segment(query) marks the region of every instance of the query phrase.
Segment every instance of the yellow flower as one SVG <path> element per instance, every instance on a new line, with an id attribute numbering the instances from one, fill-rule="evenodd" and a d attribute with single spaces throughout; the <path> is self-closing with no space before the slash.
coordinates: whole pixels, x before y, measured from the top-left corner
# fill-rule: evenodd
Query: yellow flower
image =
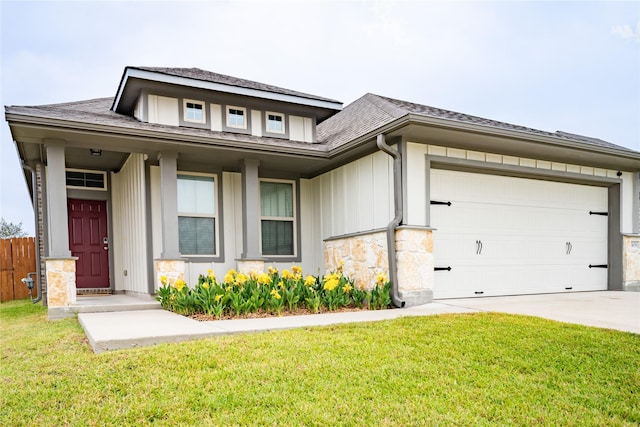
<path id="1" fill-rule="evenodd" d="M 260 273 L 257 277 L 257 282 L 262 285 L 267 285 L 271 284 L 272 281 L 271 276 L 265 273 Z"/>
<path id="2" fill-rule="evenodd" d="M 285 279 L 291 279 L 293 277 L 291 272 L 290 271 L 285 269 L 282 273 L 282 278 Z"/>
<path id="3" fill-rule="evenodd" d="M 276 274 L 278 273 L 278 269 L 272 266 L 271 265 L 268 269 L 268 273 L 271 274 Z"/>
<path id="4" fill-rule="evenodd" d="M 349 293 L 353 288 L 348 284 L 347 284 L 342 287 L 344 288 L 342 288 L 345 293 Z"/>
<path id="5" fill-rule="evenodd" d="M 186 282 L 182 279 L 177 279 L 174 285 L 177 290 L 180 291 L 186 286 Z"/>
<path id="6" fill-rule="evenodd" d="M 234 282 L 234 274 L 230 273 L 232 272 L 230 271 L 225 275 L 224 282 L 228 284 Z"/>
<path id="7" fill-rule="evenodd" d="M 162 285 L 165 286 L 168 284 L 168 277 L 163 275 L 159 277 L 159 279 Z"/>
<path id="8" fill-rule="evenodd" d="M 304 284 L 307 286 L 311 286 L 315 284 L 316 283 L 316 279 L 314 276 L 310 275 L 308 275 L 305 279 L 305 280 Z"/>
<path id="9" fill-rule="evenodd" d="M 235 283 L 238 285 L 243 285 L 249 278 L 248 276 L 242 273 L 238 273 L 235 279 Z"/>
<path id="10" fill-rule="evenodd" d="M 276 289 L 274 289 L 271 291 L 271 295 L 277 300 L 279 300 L 281 297 L 279 293 Z"/>
<path id="11" fill-rule="evenodd" d="M 217 294 L 214 299 L 216 301 L 214 302 L 219 302 L 223 297 L 223 295 L 221 294 Z"/>
<path id="12" fill-rule="evenodd" d="M 277 286 L 281 288 L 282 289 L 284 289 L 285 286 L 283 281 L 281 279 L 277 284 Z"/>
<path id="13" fill-rule="evenodd" d="M 204 289 L 208 289 L 209 287 L 209 286 L 208 282 L 204 282 L 202 285 L 202 286 Z"/>
<path id="14" fill-rule="evenodd" d="M 376 278 L 376 283 L 378 286 L 382 286 L 389 280 L 384 272 L 382 272 L 378 274 Z"/>
<path id="15" fill-rule="evenodd" d="M 344 264 L 344 260 L 340 260 L 338 265 L 336 269 L 336 270 L 341 272 L 343 269 Z"/>
<path id="16" fill-rule="evenodd" d="M 302 272 L 302 268 L 299 266 L 292 266 L 292 270 L 294 274 L 301 274 Z"/>
<path id="17" fill-rule="evenodd" d="M 232 291 L 233 287 L 231 286 L 227 286 L 225 290 L 228 292 Z"/>
<path id="18" fill-rule="evenodd" d="M 331 291 L 335 289 L 339 283 L 339 279 L 333 277 L 325 281 L 324 285 L 324 289 L 328 291 Z"/>
<path id="19" fill-rule="evenodd" d="M 215 280 L 215 275 L 212 269 L 208 269 L 207 271 L 207 275 L 209 279 Z"/>

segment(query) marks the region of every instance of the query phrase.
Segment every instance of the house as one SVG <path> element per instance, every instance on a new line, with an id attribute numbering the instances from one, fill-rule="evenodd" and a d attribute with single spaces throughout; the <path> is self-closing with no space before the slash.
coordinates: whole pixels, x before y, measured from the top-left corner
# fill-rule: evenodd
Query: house
<path id="1" fill-rule="evenodd" d="M 370 94 L 345 107 L 335 100 L 197 69 L 142 67 L 126 67 L 113 97 L 53 105 L 4 107 L 35 203 L 41 270 L 50 317 L 69 315 L 79 292 L 120 292 L 154 295 L 161 275 L 193 283 L 210 268 L 220 277 L 229 269 L 260 271 L 271 265 L 282 269 L 298 263 L 307 273 L 321 274 L 344 262 L 345 271 L 366 287 L 380 271 L 388 272 L 392 280 L 392 299 L 395 306 L 411 306 L 441 298 L 605 290 L 638 290 L 640 286 L 640 153 L 604 141 L 565 132 L 546 132 Z"/>

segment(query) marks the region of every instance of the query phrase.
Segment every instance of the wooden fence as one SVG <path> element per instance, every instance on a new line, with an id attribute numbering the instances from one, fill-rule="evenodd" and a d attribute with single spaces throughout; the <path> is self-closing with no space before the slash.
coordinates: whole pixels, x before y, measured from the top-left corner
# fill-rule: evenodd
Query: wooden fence
<path id="1" fill-rule="evenodd" d="M 27 277 L 28 272 L 36 272 L 36 259 L 35 238 L 24 238 L 0 239 L 0 302 L 26 298 L 30 296 L 25 284 L 21 282 L 21 279 Z M 33 298 L 38 294 L 36 288 L 38 280 L 37 275 L 31 275 L 34 280 Z"/>

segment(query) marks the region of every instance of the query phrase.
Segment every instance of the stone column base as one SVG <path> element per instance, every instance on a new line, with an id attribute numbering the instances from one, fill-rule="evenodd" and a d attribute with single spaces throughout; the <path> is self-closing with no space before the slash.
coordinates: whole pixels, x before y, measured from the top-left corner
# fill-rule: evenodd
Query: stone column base
<path id="1" fill-rule="evenodd" d="M 244 274 L 256 273 L 260 273 L 264 272 L 264 260 L 236 259 L 237 265 L 237 271 Z"/>
<path id="2" fill-rule="evenodd" d="M 185 261 L 181 259 L 157 259 L 155 262 L 155 292 L 162 286 L 161 277 L 166 277 L 169 283 L 173 285 L 177 279 L 185 280 L 184 273 L 185 275 Z"/>
<path id="3" fill-rule="evenodd" d="M 45 259 L 47 290 L 47 304 L 50 319 L 55 319 L 73 316 L 73 312 L 67 309 L 76 304 L 76 265 L 77 257 L 70 257 L 68 258 L 49 258 Z"/>
<path id="4" fill-rule="evenodd" d="M 623 235 L 623 278 L 622 289 L 626 291 L 640 291 L 640 235 Z"/>

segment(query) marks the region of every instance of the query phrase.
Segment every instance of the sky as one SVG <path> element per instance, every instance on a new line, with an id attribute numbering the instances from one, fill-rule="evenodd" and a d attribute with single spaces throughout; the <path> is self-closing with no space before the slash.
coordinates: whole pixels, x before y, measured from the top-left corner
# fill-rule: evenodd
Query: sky
<path id="1" fill-rule="evenodd" d="M 0 1 L 0 105 L 38 105 L 114 96 L 125 66 L 195 67 L 339 100 L 346 105 L 368 92 L 552 132 L 558 130 L 590 136 L 640 151 L 640 0 L 623 2 L 605 1 L 465 1 L 106 1 Z M 28 190 L 4 115 L 0 124 L 0 216 L 33 234 L 33 215 Z"/>

